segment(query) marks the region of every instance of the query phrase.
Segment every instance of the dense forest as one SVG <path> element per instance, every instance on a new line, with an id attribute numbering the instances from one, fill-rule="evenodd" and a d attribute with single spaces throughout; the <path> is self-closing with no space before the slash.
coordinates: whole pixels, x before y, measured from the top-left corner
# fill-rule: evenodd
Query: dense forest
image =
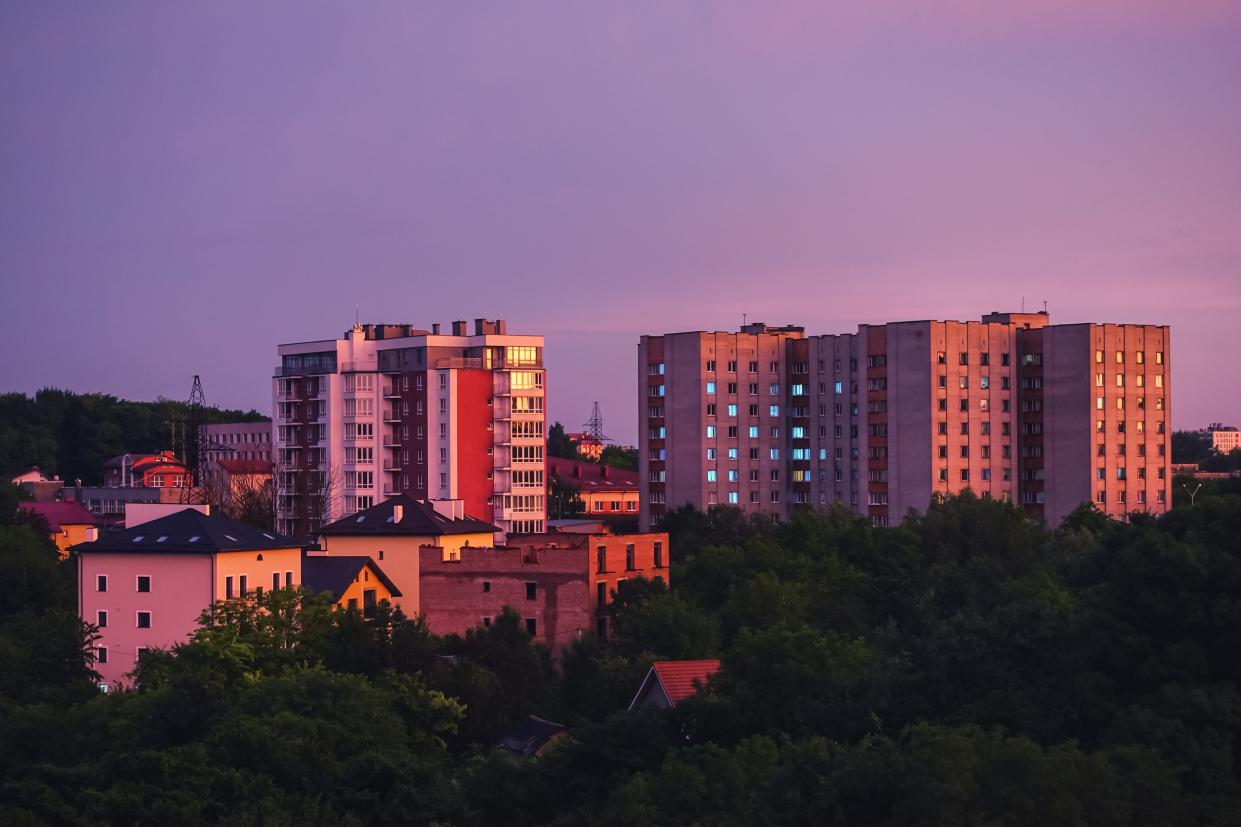
<path id="1" fill-rule="evenodd" d="M 165 399 L 149 402 L 134 402 L 96 393 L 80 394 L 67 390 L 43 389 L 31 397 L 21 393 L 0 393 L 0 471 L 38 466 L 47 476 L 58 475 L 66 481 L 81 479 L 86 484 L 100 484 L 103 479 L 103 464 L 107 459 L 128 452 L 151 452 L 173 449 L 169 422 L 186 418 L 187 403 Z M 253 410 L 247 412 L 206 407 L 202 409 L 201 418 L 204 423 L 254 421 L 264 421 L 266 417 Z"/>
<path id="2" fill-rule="evenodd" d="M 11 503 L 0 503 L 0 573 L 7 587 L 0 601 L 0 824 L 347 824 L 580 825 L 1227 824 L 1241 817 L 1241 479 L 1208 483 L 1191 506 L 1119 524 L 1085 507 L 1052 532 L 1006 504 L 964 496 L 942 500 L 895 528 L 877 528 L 842 510 L 799 513 L 785 525 L 748 520 L 732 509 L 671 514 L 672 591 L 636 581 L 616 595 L 612 641 L 584 637 L 557 663 L 529 639 L 514 613 L 463 637 L 435 637 L 420 621 L 385 612 L 370 620 L 291 589 L 214 607 L 191 642 L 143 657 L 136 691 L 99 695 L 93 690 L 85 647 L 92 633 L 72 613 L 72 572 L 32 527 L 13 523 Z M 721 657 L 722 669 L 705 692 L 667 712 L 625 711 L 651 659 Z M 513 723 L 533 713 L 571 726 L 540 758 L 522 758 L 492 745 Z"/>

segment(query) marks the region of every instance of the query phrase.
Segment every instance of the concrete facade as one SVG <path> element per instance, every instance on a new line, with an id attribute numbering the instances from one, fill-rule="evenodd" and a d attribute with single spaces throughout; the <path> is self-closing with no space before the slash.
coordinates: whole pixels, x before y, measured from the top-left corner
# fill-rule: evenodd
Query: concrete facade
<path id="1" fill-rule="evenodd" d="M 975 322 L 919 321 L 860 326 L 857 333 L 805 337 L 800 328 L 749 325 L 740 333 L 686 333 L 642 337 L 639 347 L 640 421 L 645 425 L 639 481 L 643 488 L 642 526 L 652 526 L 670 507 L 731 505 L 780 520 L 796 507 L 843 504 L 882 525 L 896 524 L 910 509 L 924 511 L 934 495 L 972 491 L 980 496 L 1018 502 L 1031 514 L 1054 526 L 1082 502 L 1092 502 L 1114 518 L 1135 511 L 1163 512 L 1169 503 L 1170 348 L 1168 327 L 1112 324 L 1052 325 L 1045 313 L 992 313 Z"/>

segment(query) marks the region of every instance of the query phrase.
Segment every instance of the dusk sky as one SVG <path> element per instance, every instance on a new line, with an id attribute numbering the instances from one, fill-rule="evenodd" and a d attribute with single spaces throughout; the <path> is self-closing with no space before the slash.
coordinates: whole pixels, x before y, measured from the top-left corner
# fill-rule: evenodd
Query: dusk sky
<path id="1" fill-rule="evenodd" d="M 0 320 L 4 333 L 0 391 L 56 386 L 133 398 L 186 397 L 197 372 L 212 404 L 269 410 L 276 344 L 341 335 L 354 320 L 416 323 L 504 316 L 512 332 L 546 334 L 551 417 L 577 428 L 600 400 L 609 436 L 631 443 L 637 437 L 636 346 L 640 333 L 735 328 L 743 319 L 802 324 L 811 333 L 852 332 L 858 323 L 930 318 L 975 319 L 985 311 L 1050 308 L 1053 322 L 1106 321 L 1172 325 L 1174 427 L 1241 420 L 1241 4 L 1196 2 L 702 3 L 299 3 L 9 2 L 0 7 Z"/>

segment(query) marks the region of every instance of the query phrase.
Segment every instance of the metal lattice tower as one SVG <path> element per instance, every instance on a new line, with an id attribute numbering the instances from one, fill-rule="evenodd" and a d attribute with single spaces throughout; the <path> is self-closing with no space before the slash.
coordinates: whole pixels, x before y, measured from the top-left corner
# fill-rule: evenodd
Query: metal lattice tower
<path id="1" fill-rule="evenodd" d="M 194 375 L 191 393 L 187 403 L 186 415 L 181 424 L 183 445 L 183 462 L 189 472 L 183 480 L 181 501 L 188 503 L 191 499 L 194 485 L 202 483 L 204 477 L 203 458 L 203 410 L 207 404 L 199 375 Z"/>
<path id="2" fill-rule="evenodd" d="M 611 440 L 603 433 L 603 421 L 598 401 L 594 401 L 592 412 L 590 419 L 583 426 L 588 436 L 595 441 L 601 444 Z"/>

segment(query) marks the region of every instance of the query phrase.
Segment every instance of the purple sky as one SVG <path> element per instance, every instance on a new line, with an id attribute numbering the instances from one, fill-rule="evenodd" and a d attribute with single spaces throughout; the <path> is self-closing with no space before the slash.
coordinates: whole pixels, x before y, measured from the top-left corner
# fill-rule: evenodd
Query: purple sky
<path id="1" fill-rule="evenodd" d="M 1123 321 L 1172 324 L 1176 427 L 1241 418 L 1241 4 L 1220 2 L 867 2 L 854 5 L 730 3 L 298 3 L 7 3 L 0 6 L 0 391 L 60 386 L 142 399 L 187 396 L 193 373 L 202 374 L 209 402 L 268 410 L 276 343 L 340 335 L 354 319 L 429 323 L 503 315 L 513 331 L 546 334 L 552 416 L 577 427 L 599 399 L 611 437 L 636 438 L 636 339 L 641 332 L 735 328 L 742 316 L 829 333 L 901 318 L 976 318 L 985 311 L 1049 305 L 1054 321 Z"/>

